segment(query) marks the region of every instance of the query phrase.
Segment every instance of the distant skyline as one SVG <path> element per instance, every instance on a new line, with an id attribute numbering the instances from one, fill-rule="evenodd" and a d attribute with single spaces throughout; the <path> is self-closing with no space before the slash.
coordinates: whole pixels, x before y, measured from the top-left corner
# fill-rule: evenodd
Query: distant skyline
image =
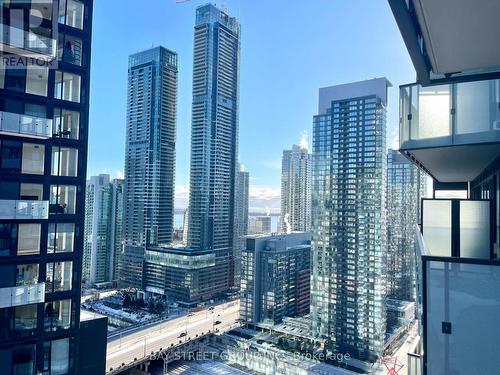
<path id="1" fill-rule="evenodd" d="M 320 87 L 385 76 L 395 85 L 389 91 L 388 124 L 388 146 L 394 145 L 398 134 L 398 85 L 415 81 L 415 73 L 387 2 L 382 0 L 368 2 L 360 0 L 346 1 L 316 0 L 312 2 L 278 0 L 271 2 L 259 1 L 227 0 L 223 3 L 229 14 L 238 17 L 242 27 L 241 56 L 239 160 L 250 174 L 250 196 L 249 211 L 280 211 L 280 176 L 282 151 L 299 142 L 303 133 L 311 134 L 313 116 L 317 111 L 317 95 Z M 91 74 L 91 92 L 88 176 L 107 173 L 114 177 L 123 177 L 125 148 L 127 76 L 128 55 L 156 46 L 162 45 L 176 52 L 179 58 L 179 79 L 175 208 L 186 208 L 188 199 L 192 86 L 193 32 L 196 7 L 208 2 L 199 0 L 177 3 L 173 0 L 148 0 L 148 7 L 138 7 L 135 1 L 123 0 L 118 8 L 113 2 L 95 2 L 94 7 L 93 44 Z M 110 13 L 114 21 L 109 23 Z"/>

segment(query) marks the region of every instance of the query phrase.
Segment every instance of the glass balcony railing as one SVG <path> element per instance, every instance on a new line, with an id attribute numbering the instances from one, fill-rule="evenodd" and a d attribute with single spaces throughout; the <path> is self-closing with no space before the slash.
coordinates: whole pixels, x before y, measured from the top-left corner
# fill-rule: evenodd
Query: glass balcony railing
<path id="1" fill-rule="evenodd" d="M 405 85 L 400 87 L 400 148 L 404 150 L 423 148 L 484 143 L 500 142 L 500 80 L 481 81 L 422 87 L 418 84 Z"/>
<path id="2" fill-rule="evenodd" d="M 1 42 L 3 45 L 3 51 L 30 57 L 34 55 L 43 55 L 56 58 L 57 42 L 55 39 L 17 28 L 1 24 L 0 27 L 0 32 Z"/>
<path id="3" fill-rule="evenodd" d="M 24 285 L 12 287 L 0 288 L 0 308 L 3 308 L 17 306 L 32 304 L 44 302 L 45 292 L 45 283 L 37 283 L 30 285 Z"/>
<path id="4" fill-rule="evenodd" d="M 49 201 L 17 200 L 0 200 L 0 220 L 12 220 L 35 219 L 48 219 L 49 207 Z"/>
<path id="5" fill-rule="evenodd" d="M 484 200 L 432 199 L 424 199 L 422 207 L 422 225 L 417 230 L 416 240 L 417 262 L 417 304 L 421 325 L 419 331 L 423 344 L 410 349 L 408 355 L 408 375 L 421 375 L 423 370 L 428 374 L 451 374 L 464 375 L 476 373 L 493 374 L 500 366 L 500 361 L 496 344 L 500 335 L 500 328 L 497 323 L 500 312 L 500 261 L 491 258 L 491 202 Z"/>
<path id="6" fill-rule="evenodd" d="M 500 315 L 500 262 L 492 260 L 485 260 L 451 257 L 423 257 L 423 266 L 425 275 L 423 301 L 425 321 L 424 332 L 424 360 L 427 374 L 453 374 L 460 375 L 497 373 L 500 366 L 500 358 L 498 354 L 498 337 L 500 337 L 500 327 L 497 320 Z"/>
<path id="7" fill-rule="evenodd" d="M 48 138 L 52 136 L 52 128 L 53 120 L 39 117 L 30 116 L 26 115 L 0 111 L 0 132 L 6 132 L 35 137 L 44 138 Z"/>

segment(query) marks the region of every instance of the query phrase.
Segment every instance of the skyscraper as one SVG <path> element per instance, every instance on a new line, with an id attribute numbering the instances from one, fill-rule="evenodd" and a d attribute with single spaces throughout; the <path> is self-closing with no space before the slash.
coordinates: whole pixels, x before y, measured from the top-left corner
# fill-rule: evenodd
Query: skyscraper
<path id="1" fill-rule="evenodd" d="M 28 374 L 43 373 L 76 374 L 81 363 L 78 353 L 82 347 L 80 341 L 80 308 L 84 218 L 84 195 L 86 178 L 90 79 L 92 12 L 93 2 L 88 0 L 62 1 L 30 1 L 0 2 L 2 41 L 0 52 L 2 64 L 0 82 L 0 349 L 0 372 L 7 374 Z"/>
<path id="2" fill-rule="evenodd" d="M 117 281 L 118 279 L 119 266 L 122 250 L 123 252 L 123 229 L 124 207 L 124 186 L 125 182 L 124 179 L 114 179 L 112 182 L 112 191 L 113 193 L 112 198 L 111 215 L 112 219 L 111 232 L 111 249 L 112 253 L 111 260 L 111 281 Z"/>
<path id="3" fill-rule="evenodd" d="M 419 211 L 420 199 L 425 195 L 426 185 L 426 174 L 413 164 L 396 150 L 389 149 L 387 157 L 387 257 L 387 298 L 409 301 L 415 301 L 415 273 L 416 269 L 415 240 L 415 227 L 419 220 Z"/>
<path id="4" fill-rule="evenodd" d="M 237 169 L 238 119 L 239 107 L 239 66 L 240 44 L 240 26 L 237 20 L 210 4 L 197 7 L 194 41 L 193 91 L 192 116 L 189 221 L 188 246 L 193 251 L 213 251 L 216 256 L 216 263 L 212 280 L 212 289 L 214 293 L 226 290 L 233 285 L 233 278 L 231 274 L 233 258 L 234 214 L 235 176 Z"/>
<path id="5" fill-rule="evenodd" d="M 82 279 L 84 283 L 91 284 L 106 282 L 111 280 L 110 272 L 111 270 L 111 226 L 112 188 L 109 175 L 100 175 L 91 177 L 86 186 L 84 246 Z"/>
<path id="6" fill-rule="evenodd" d="M 148 240 L 154 244 L 166 244 L 172 242 L 173 222 L 174 184 L 177 90 L 177 54 L 161 46 L 134 54 L 129 57 L 128 84 L 125 174 L 124 219 L 124 239 L 127 244 L 144 245 Z"/>
<path id="7" fill-rule="evenodd" d="M 116 180 L 110 181 L 110 175 L 103 174 L 98 176 L 92 176 L 87 183 L 86 192 L 84 245 L 83 264 L 83 282 L 90 285 L 98 283 L 116 281 L 119 256 L 122 251 L 123 194 L 123 180 Z"/>
<path id="8" fill-rule="evenodd" d="M 293 145 L 291 150 L 284 150 L 282 160 L 281 187 L 281 211 L 280 228 L 282 232 L 287 233 L 294 231 L 310 231 L 311 219 L 311 167 L 312 169 L 311 155 L 308 151 L 306 142 L 302 142 L 301 145 Z"/>
<path id="9" fill-rule="evenodd" d="M 319 90 L 319 109 L 313 123 L 313 163 L 311 312 L 313 336 L 327 338 L 327 348 L 336 353 L 348 353 L 354 358 L 364 361 L 373 361 L 383 352 L 385 325 L 384 261 L 383 256 L 386 233 L 384 212 L 385 208 L 384 198 L 386 167 L 385 149 L 387 90 L 390 84 L 385 77 L 371 80 L 323 88 Z"/>
<path id="10" fill-rule="evenodd" d="M 249 172 L 244 171 L 244 167 L 241 163 L 239 169 L 236 174 L 235 185 L 235 203 L 234 207 L 235 211 L 234 218 L 234 244 L 233 248 L 234 260 L 234 271 L 235 285 L 239 287 L 239 283 L 241 271 L 241 252 L 245 247 L 245 237 L 248 231 L 248 214 L 249 192 Z"/>

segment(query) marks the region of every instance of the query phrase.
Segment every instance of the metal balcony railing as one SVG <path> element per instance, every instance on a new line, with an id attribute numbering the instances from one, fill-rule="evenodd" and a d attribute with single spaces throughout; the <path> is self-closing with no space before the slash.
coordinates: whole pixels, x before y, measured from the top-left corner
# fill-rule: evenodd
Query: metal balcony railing
<path id="1" fill-rule="evenodd" d="M 17 306 L 32 304 L 44 302 L 45 292 L 45 282 L 30 285 L 26 285 L 16 286 L 12 287 L 0 288 L 0 308 L 3 308 Z"/>
<path id="2" fill-rule="evenodd" d="M 4 220 L 43 219 L 48 219 L 49 207 L 49 201 L 17 200 L 0 200 L 0 220 Z"/>
<path id="3" fill-rule="evenodd" d="M 39 138 L 48 138 L 52 136 L 52 128 L 53 120 L 39 117 L 0 111 L 0 132 L 5 132 Z"/>

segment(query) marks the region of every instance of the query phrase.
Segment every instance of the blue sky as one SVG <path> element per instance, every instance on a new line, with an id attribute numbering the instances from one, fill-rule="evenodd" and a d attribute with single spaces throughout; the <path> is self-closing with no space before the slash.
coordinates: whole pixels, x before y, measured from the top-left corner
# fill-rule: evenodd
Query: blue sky
<path id="1" fill-rule="evenodd" d="M 240 160 L 251 174 L 250 209 L 279 211 L 280 167 L 282 150 L 300 141 L 302 132 L 311 133 L 313 115 L 317 113 L 318 88 L 326 86 L 385 76 L 393 83 L 394 87 L 390 89 L 388 115 L 388 146 L 397 141 L 398 105 L 398 85 L 415 81 L 415 73 L 386 0 L 227 0 L 215 4 L 225 6 L 230 14 L 238 17 L 242 26 L 240 88 Z M 195 8 L 207 1 L 193 0 L 179 4 L 172 0 L 99 0 L 94 3 L 94 15 L 91 78 L 90 129 L 88 176 L 106 172 L 114 176 L 122 174 L 124 166 L 127 72 L 128 55 L 158 45 L 162 45 L 178 53 L 179 71 L 176 171 L 176 207 L 181 208 L 186 205 L 189 182 L 190 135 L 193 32 Z"/>

